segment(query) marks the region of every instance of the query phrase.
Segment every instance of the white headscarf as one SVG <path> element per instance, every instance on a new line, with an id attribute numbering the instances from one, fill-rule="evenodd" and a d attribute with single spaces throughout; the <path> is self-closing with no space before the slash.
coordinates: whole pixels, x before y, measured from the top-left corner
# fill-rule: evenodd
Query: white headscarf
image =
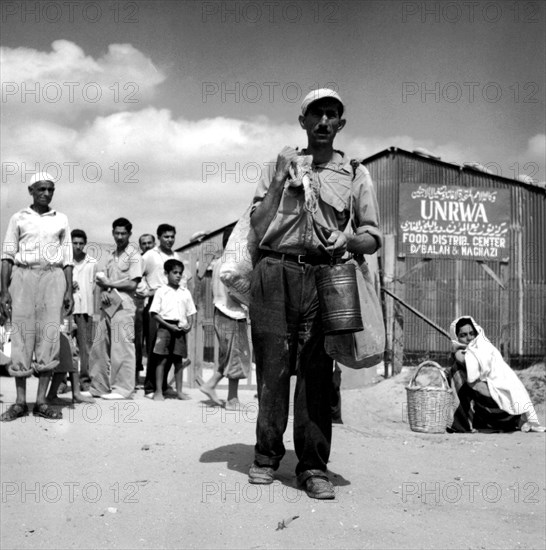
<path id="1" fill-rule="evenodd" d="M 455 352 L 460 349 L 466 349 L 467 345 L 459 342 L 457 334 L 457 325 L 463 320 L 467 321 L 467 323 L 472 325 L 478 334 L 484 335 L 484 331 L 476 322 L 471 316 L 461 316 L 453 321 L 450 326 L 449 333 L 450 331 L 451 343 L 452 351 Z"/>

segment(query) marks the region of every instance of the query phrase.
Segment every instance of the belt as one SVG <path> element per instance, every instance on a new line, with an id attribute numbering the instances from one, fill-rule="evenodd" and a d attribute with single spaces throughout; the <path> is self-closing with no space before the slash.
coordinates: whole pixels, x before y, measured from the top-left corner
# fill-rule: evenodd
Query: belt
<path id="1" fill-rule="evenodd" d="M 57 269 L 62 269 L 62 266 L 58 265 L 49 264 L 43 265 L 39 264 L 31 265 L 23 265 L 15 264 L 15 267 L 22 269 L 37 270 L 41 270 L 45 271 Z"/>
<path id="2" fill-rule="evenodd" d="M 331 256 L 303 255 L 297 255 L 261 250 L 261 257 L 269 257 L 278 259 L 284 262 L 289 262 L 296 263 L 300 265 L 311 265 L 315 266 L 322 265 L 329 265 L 333 262 Z"/>

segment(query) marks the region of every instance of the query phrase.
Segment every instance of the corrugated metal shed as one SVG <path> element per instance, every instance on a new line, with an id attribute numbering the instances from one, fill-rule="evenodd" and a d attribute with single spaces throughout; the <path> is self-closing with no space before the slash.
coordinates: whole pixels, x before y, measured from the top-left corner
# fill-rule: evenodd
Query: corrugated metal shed
<path id="1" fill-rule="evenodd" d="M 382 254 L 386 275 L 386 283 L 397 295 L 446 330 L 455 317 L 465 314 L 472 315 L 483 328 L 489 339 L 516 363 L 535 358 L 542 358 L 546 353 L 546 253 L 545 246 L 546 194 L 543 186 L 490 174 L 477 168 L 444 162 L 437 158 L 390 147 L 362 161 L 370 172 L 376 188 L 386 242 Z M 449 258 L 433 258 L 405 257 L 398 247 L 400 189 L 406 184 L 433 184 L 509 191 L 510 201 L 509 254 L 505 261 L 472 261 Z M 447 339 L 407 310 L 391 305 L 392 315 L 397 314 L 398 320 L 394 329 L 388 325 L 391 338 L 403 338 L 404 358 L 445 357 L 450 345 Z"/>

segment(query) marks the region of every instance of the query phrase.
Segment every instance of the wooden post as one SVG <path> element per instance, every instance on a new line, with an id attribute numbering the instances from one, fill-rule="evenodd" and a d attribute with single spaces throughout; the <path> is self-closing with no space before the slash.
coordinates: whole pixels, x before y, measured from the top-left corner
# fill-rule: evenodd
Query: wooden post
<path id="1" fill-rule="evenodd" d="M 393 283 L 395 271 L 395 235 L 384 235 L 383 260 L 384 258 L 383 284 L 386 290 L 393 290 Z M 386 348 L 384 358 L 385 377 L 389 377 L 389 365 L 392 365 L 393 349 L 393 333 L 394 303 L 392 298 L 386 298 L 384 293 L 383 296 L 385 301 L 384 316 L 385 314 Z"/>
<path id="2" fill-rule="evenodd" d="M 396 302 L 394 305 L 393 326 L 393 355 L 392 359 L 393 371 L 393 375 L 401 372 L 403 366 L 404 344 L 404 319 L 403 310 L 400 304 Z M 406 267 L 406 257 L 395 258 L 395 263 L 393 275 L 393 290 L 400 298 L 405 299 L 405 284 L 401 282 L 405 275 Z M 393 247 L 395 245 L 393 237 Z"/>
<path id="3" fill-rule="evenodd" d="M 461 294 L 460 289 L 462 280 L 463 268 L 462 264 L 462 260 L 456 258 L 454 261 L 455 263 L 455 282 L 455 319 L 462 315 L 461 310 Z"/>
<path id="4" fill-rule="evenodd" d="M 393 375 L 399 374 L 401 372 L 403 365 L 404 339 L 404 321 L 402 309 L 399 303 L 395 303 L 394 306 L 393 329 L 393 352 L 392 361 Z"/>
<path id="5" fill-rule="evenodd" d="M 516 241 L 515 248 L 516 270 L 516 276 L 518 293 L 517 294 L 517 322 L 518 332 L 517 353 L 520 359 L 523 355 L 524 325 L 523 300 L 524 293 L 523 280 L 523 243 L 522 224 L 523 220 L 522 193 L 521 189 L 517 189 L 515 194 L 517 201 L 517 225 L 514 232 Z"/>
<path id="6" fill-rule="evenodd" d="M 509 305 L 510 287 L 508 277 L 509 279 L 509 271 L 507 263 L 500 263 L 500 278 L 503 284 L 499 289 L 500 295 L 500 312 L 501 334 L 501 349 L 504 360 L 509 364 L 510 362 L 510 340 Z"/>
<path id="7" fill-rule="evenodd" d="M 200 347 L 198 335 L 202 330 L 200 315 L 199 309 L 198 309 L 193 329 L 188 334 L 187 342 L 188 350 L 188 355 L 192 362 L 189 367 L 187 385 L 192 389 L 195 385 L 194 383 L 196 376 L 202 376 L 202 352 L 203 348 L 202 341 Z M 192 294 L 195 298 L 197 289 L 200 283 L 197 279 L 197 256 L 195 248 L 189 251 L 189 270 L 192 276 L 191 285 Z M 201 350 L 201 356 L 199 357 L 199 350 Z"/>

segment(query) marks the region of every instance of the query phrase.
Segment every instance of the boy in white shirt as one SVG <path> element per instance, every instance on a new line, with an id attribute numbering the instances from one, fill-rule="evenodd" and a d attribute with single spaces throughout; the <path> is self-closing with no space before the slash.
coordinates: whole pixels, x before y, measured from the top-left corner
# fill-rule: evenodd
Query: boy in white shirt
<path id="1" fill-rule="evenodd" d="M 167 364 L 173 364 L 175 369 L 175 379 L 177 398 L 182 400 L 189 399 L 189 396 L 182 391 L 183 377 L 183 358 L 187 356 L 186 334 L 191 330 L 196 309 L 191 295 L 188 289 L 180 286 L 184 269 L 183 263 L 176 259 L 169 259 L 163 264 L 168 283 L 158 288 L 154 295 L 150 313 L 157 323 L 158 328 L 151 360 L 156 366 L 155 374 L 156 382 L 154 400 L 160 401 L 164 400 L 162 385 L 164 370 Z"/>

